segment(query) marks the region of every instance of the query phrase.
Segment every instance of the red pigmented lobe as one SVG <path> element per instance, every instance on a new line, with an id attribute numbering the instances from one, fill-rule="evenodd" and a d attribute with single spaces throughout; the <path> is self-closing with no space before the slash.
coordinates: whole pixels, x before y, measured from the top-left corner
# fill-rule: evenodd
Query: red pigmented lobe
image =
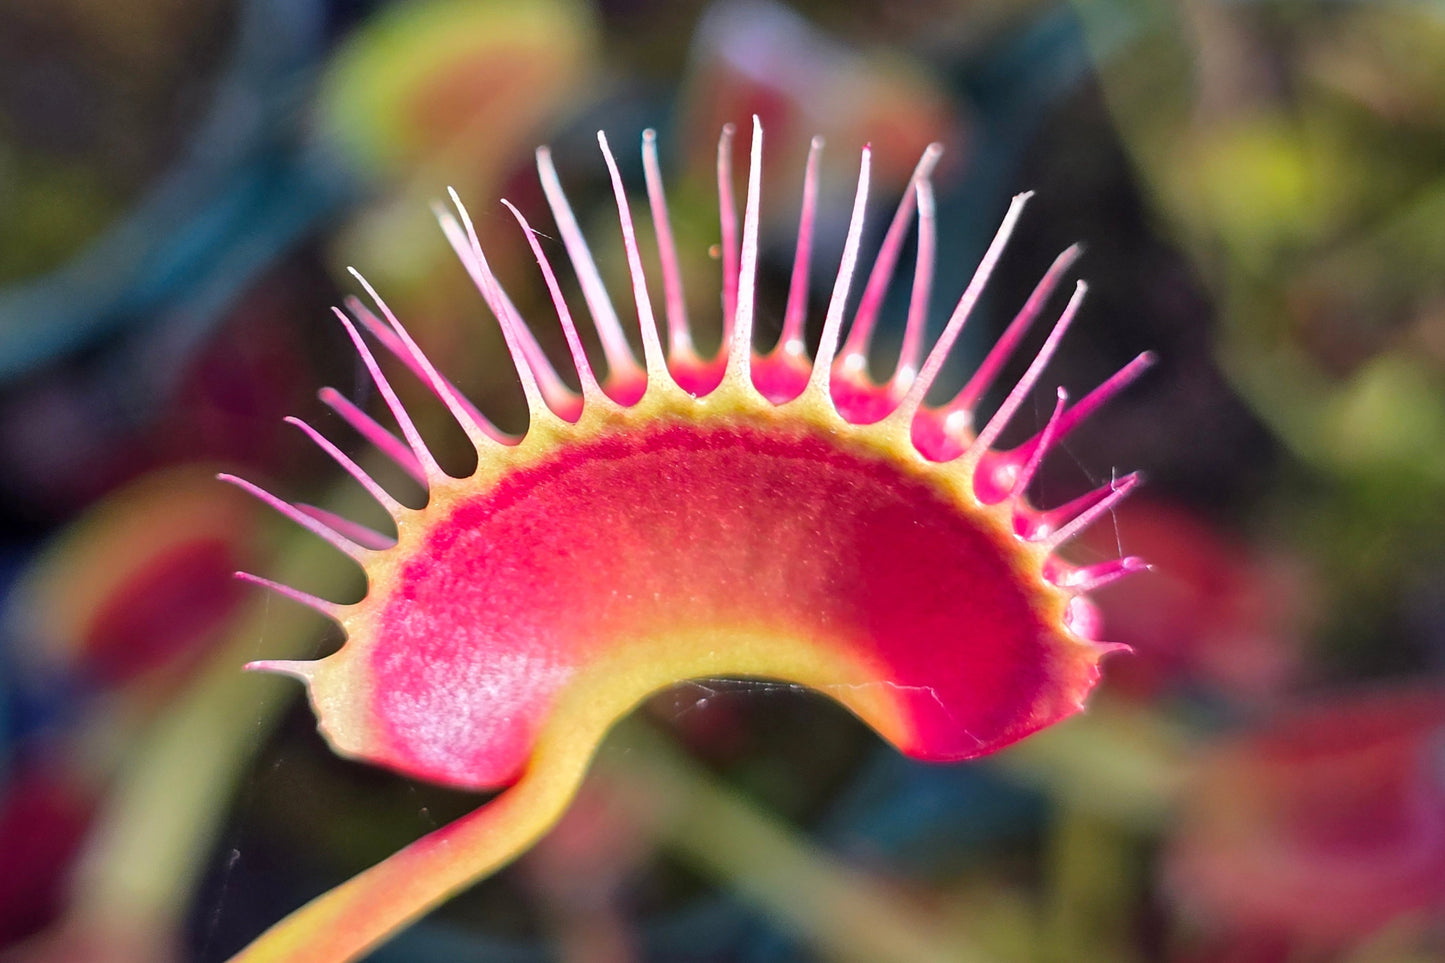
<path id="1" fill-rule="evenodd" d="M 386 763 L 443 782 L 492 787 L 513 781 L 528 759 L 556 694 L 581 666 L 630 641 L 689 631 L 728 628 L 819 643 L 868 664 L 897 703 L 909 731 L 889 734 L 909 754 L 938 761 L 983 755 L 1073 711 L 1094 677 L 1094 660 L 1069 656 L 1079 647 L 1059 644 L 1055 605 L 1019 573 L 1010 535 L 985 528 L 928 483 L 879 457 L 840 449 L 837 441 L 781 424 L 704 425 L 661 422 L 652 428 L 570 446 L 540 465 L 511 473 L 494 489 L 461 502 L 402 568 L 380 615 L 369 668 Z M 748 674 L 744 653 L 737 673 Z"/>
<path id="2" fill-rule="evenodd" d="M 1118 502 L 1138 481 L 1129 476 L 1049 512 L 1034 511 L 1022 495 L 1051 434 L 1006 453 L 990 451 L 1000 429 L 1024 402 L 1083 299 L 1081 282 L 1022 379 L 975 437 L 972 406 L 1016 341 L 1006 335 L 955 402 L 935 410 L 922 403 L 1005 246 L 1028 195 L 1018 195 L 926 361 L 918 341 L 932 268 L 933 206 L 927 178 L 938 151 L 925 151 L 872 271 L 847 345 L 839 344 L 867 203 L 871 153 L 864 149 L 849 227 L 817 354 L 810 363 L 801 348 L 819 141 L 810 150 L 797 265 L 781 342 L 768 356 L 740 358 L 751 344 L 760 212 L 761 128 L 756 117 L 741 238 L 731 188 L 730 127 L 718 143 L 724 339 L 718 358 L 697 359 L 683 315 L 677 260 L 664 217 L 657 232 L 668 299 L 669 353 L 656 331 L 625 187 L 604 135 L 598 137 L 614 187 L 647 364 L 633 356 L 545 149 L 537 154 L 543 188 L 596 323 L 609 371 L 599 386 L 541 246 L 515 209 L 552 292 L 583 391 L 576 397 L 532 346 L 486 263 L 466 210 L 440 215 L 443 230 L 501 324 L 540 436 L 520 449 L 457 398 L 365 280 L 387 323 L 366 326 L 430 386 L 472 437 L 489 468 L 464 481 L 444 477 L 351 321 L 337 312 L 407 440 L 405 445 L 364 415 L 334 408 L 436 496 L 423 513 L 408 512 L 348 458 L 329 452 L 396 517 L 401 541 L 377 557 L 310 513 L 238 480 L 241 486 L 358 560 L 371 580 L 367 599 L 350 607 L 279 588 L 342 624 L 350 639 L 341 652 L 317 662 L 268 661 L 255 666 L 305 677 L 324 730 L 339 751 L 421 777 L 477 789 L 517 783 L 510 791 L 293 914 L 254 944 L 244 959 L 353 959 L 455 890 L 494 871 L 536 840 L 568 803 L 605 728 L 657 687 L 697 677 L 774 677 L 831 693 L 903 751 L 930 761 L 989 753 L 1080 709 L 1108 646 L 1096 643 L 1085 592 L 1140 567 L 1136 558 L 1073 569 L 1051 553 Z M 872 385 L 858 362 L 868 354 L 869 313 L 888 281 L 916 195 L 919 255 L 903 357 L 886 384 Z M 1143 359 L 1065 412 L 1062 391 L 1050 426 L 1057 437 L 1142 370 Z M 1008 330 L 1025 331 L 1076 252 L 1061 254 Z M 642 140 L 653 214 L 666 211 L 652 133 Z M 707 400 L 689 407 L 678 392 Z"/>

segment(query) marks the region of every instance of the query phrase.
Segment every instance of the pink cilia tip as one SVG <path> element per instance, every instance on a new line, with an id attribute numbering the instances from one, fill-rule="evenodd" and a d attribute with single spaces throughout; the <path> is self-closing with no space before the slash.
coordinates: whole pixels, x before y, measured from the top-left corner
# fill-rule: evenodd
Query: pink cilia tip
<path id="1" fill-rule="evenodd" d="M 1077 251 L 1061 254 L 976 377 L 953 400 L 935 408 L 924 402 L 1029 199 L 1015 198 L 937 342 L 924 354 L 922 336 L 933 275 L 934 204 L 928 177 L 939 152 L 925 152 L 870 275 L 846 345 L 844 309 L 857 274 L 871 158 L 864 148 L 848 232 L 814 359 L 802 347 L 821 140 L 813 142 L 804 180 L 797 263 L 778 346 L 761 356 L 753 350 L 761 187 L 761 129 L 755 118 L 740 234 L 731 194 L 731 127 L 719 142 L 725 340 L 714 359 L 695 353 L 652 132 L 642 142 L 649 205 L 658 242 L 664 318 L 655 317 L 628 197 L 605 136 L 598 137 L 613 184 L 643 352 L 637 359 L 593 260 L 545 148 L 537 153 L 542 186 L 607 363 L 605 375 L 593 370 L 547 254 L 524 213 L 507 203 L 535 257 L 569 347 L 581 392 L 572 392 L 548 363 L 491 269 L 461 202 L 437 212 L 443 230 L 501 327 L 531 413 L 526 435 L 508 438 L 468 403 L 425 356 L 383 300 L 357 275 L 374 306 L 337 313 L 389 409 L 395 433 L 328 392 L 326 402 L 429 489 L 425 508 L 407 508 L 311 427 L 298 424 L 395 517 L 398 540 L 236 482 L 352 557 L 365 569 L 370 589 L 362 602 L 344 606 L 271 585 L 339 622 L 348 641 L 321 661 L 253 663 L 304 680 L 324 734 L 338 753 L 447 785 L 505 793 L 287 917 L 237 960 L 351 960 L 448 896 L 515 858 L 560 816 L 607 729 L 652 692 L 687 679 L 724 676 L 774 678 L 807 685 L 837 699 L 908 756 L 950 762 L 990 753 L 1081 710 L 1110 645 L 1095 638 L 1097 618 L 1083 593 L 1143 566 L 1131 558 L 1078 569 L 1055 556 L 1059 546 L 1108 512 L 1139 480 L 1129 475 L 1060 509 L 1036 510 L 1024 494 L 1044 455 L 1149 365 L 1146 355 L 1070 407 L 1063 395 L 1041 433 L 1010 451 L 994 446 L 1001 430 L 1028 398 L 1084 299 L 1079 282 L 1028 370 L 986 424 L 975 425 L 974 406 L 1028 327 L 1040 317 Z M 363 330 L 426 383 L 477 447 L 477 469 L 466 478 L 441 471 L 361 334 Z M 902 355 L 892 377 L 878 385 L 866 373 L 873 321 L 915 213 L 919 253 Z"/>

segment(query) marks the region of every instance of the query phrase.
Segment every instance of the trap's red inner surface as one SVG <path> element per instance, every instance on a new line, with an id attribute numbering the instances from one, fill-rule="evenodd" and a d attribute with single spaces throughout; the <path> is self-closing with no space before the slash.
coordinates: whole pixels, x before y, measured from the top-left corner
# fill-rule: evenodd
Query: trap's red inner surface
<path id="1" fill-rule="evenodd" d="M 715 644 L 718 629 L 806 641 L 838 656 L 835 696 L 868 718 L 847 687 L 858 683 L 843 667 L 865 665 L 904 719 L 906 732 L 885 733 L 913 756 L 955 760 L 989 752 L 1073 711 L 1096 676 L 1096 655 L 1061 634 L 1058 606 L 1033 577 L 1020 577 L 1021 552 L 999 531 L 930 483 L 883 459 L 798 427 L 742 424 L 659 424 L 572 445 L 541 464 L 509 474 L 494 489 L 464 500 L 429 531 L 424 545 L 401 567 L 380 611 L 368 664 L 383 761 L 430 778 L 470 785 L 503 785 L 525 765 L 557 692 L 584 666 L 643 639 L 704 634 Z M 695 655 L 684 641 L 676 652 L 680 680 Z M 751 657 L 743 646 L 734 671 L 747 675 Z"/>

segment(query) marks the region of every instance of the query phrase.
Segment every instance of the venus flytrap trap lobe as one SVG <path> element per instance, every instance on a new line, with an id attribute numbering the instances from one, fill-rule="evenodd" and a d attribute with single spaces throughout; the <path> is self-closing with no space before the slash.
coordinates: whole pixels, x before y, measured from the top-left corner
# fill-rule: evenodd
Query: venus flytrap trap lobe
<path id="1" fill-rule="evenodd" d="M 934 409 L 924 401 L 1019 217 L 1027 195 L 1017 197 L 932 351 L 922 357 L 922 334 L 932 276 L 934 209 L 928 178 L 938 150 L 925 152 L 874 264 L 848 341 L 839 349 L 848 294 L 858 260 L 870 165 L 865 147 L 849 227 L 816 358 L 807 360 L 802 337 L 821 141 L 814 141 L 805 173 L 797 262 L 778 346 L 761 356 L 752 351 L 760 211 L 761 129 L 755 117 L 741 238 L 731 198 L 731 127 L 719 141 L 725 334 L 716 358 L 699 358 L 692 344 L 652 132 L 643 135 L 645 179 L 660 250 L 668 347 L 654 318 L 626 193 L 605 137 L 598 135 L 617 201 L 644 357 L 636 360 L 545 150 L 537 152 L 542 184 L 608 362 L 604 379 L 594 374 L 546 254 L 521 212 L 507 204 L 533 250 L 563 329 L 581 390 L 573 393 L 552 368 L 489 267 L 464 207 L 438 211 L 443 230 L 501 326 L 531 412 L 522 438 L 500 433 L 434 368 L 387 306 L 358 274 L 384 321 L 354 300 L 347 304 L 359 323 L 428 385 L 477 447 L 476 471 L 457 479 L 440 470 L 351 318 L 336 312 L 402 432 L 400 439 L 332 391 L 323 400 L 429 490 L 425 508 L 406 508 L 315 430 L 296 422 L 396 519 L 397 541 L 230 478 L 358 561 L 370 585 L 364 600 L 345 606 L 273 586 L 341 623 L 348 641 L 321 661 L 254 663 L 304 680 L 324 734 L 339 753 L 447 785 L 505 792 L 295 912 L 238 955 L 237 960 L 352 960 L 447 897 L 517 857 L 561 815 L 607 729 L 652 692 L 684 680 L 719 676 L 775 678 L 826 692 L 913 758 L 950 762 L 989 753 L 1080 710 L 1111 645 L 1095 640 L 1097 618 L 1082 593 L 1141 567 L 1132 557 L 1081 568 L 1060 561 L 1054 550 L 1120 501 L 1138 481 L 1130 475 L 1055 510 L 1035 510 L 1023 494 L 1046 452 L 1149 364 L 1145 355 L 1070 408 L 1061 388 L 1053 414 L 1039 435 L 1009 451 L 993 448 L 1001 430 L 1026 399 L 1082 302 L 1081 282 L 1027 372 L 989 421 L 975 431 L 974 407 L 1078 253 L 1061 254 L 975 376 L 953 401 Z M 902 352 L 892 377 L 877 385 L 866 374 L 872 324 L 916 210 L 919 254 Z"/>

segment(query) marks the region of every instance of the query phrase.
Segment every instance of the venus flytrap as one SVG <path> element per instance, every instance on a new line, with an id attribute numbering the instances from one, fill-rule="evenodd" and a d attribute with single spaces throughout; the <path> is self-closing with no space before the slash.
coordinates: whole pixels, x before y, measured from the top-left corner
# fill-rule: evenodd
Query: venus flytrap
<path id="1" fill-rule="evenodd" d="M 319 661 L 254 663 L 304 680 L 326 737 L 339 753 L 447 785 L 505 791 L 472 813 L 436 831 L 294 913 L 237 956 L 236 960 L 352 960 L 452 894 L 514 859 L 551 826 L 568 804 L 605 732 L 650 693 L 683 680 L 722 676 L 782 679 L 830 694 L 912 758 L 950 762 L 990 753 L 1080 710 L 1112 645 L 1096 640 L 1096 619 L 1084 593 L 1143 566 L 1132 557 L 1081 568 L 1062 562 L 1055 551 L 1123 498 L 1138 481 L 1130 475 L 1058 509 L 1036 510 L 1024 495 L 1043 457 L 1081 420 L 1129 383 L 1150 361 L 1145 355 L 1070 408 L 1062 389 L 1045 429 L 1013 450 L 995 447 L 1001 430 L 1029 395 L 1083 301 L 1081 282 L 1028 370 L 986 424 L 974 425 L 975 405 L 1073 261 L 1072 248 L 1056 261 L 975 377 L 952 401 L 934 408 L 924 402 L 1028 199 L 1018 196 L 934 347 L 925 357 L 921 343 L 933 268 L 934 208 L 928 176 L 938 151 L 926 152 L 872 269 L 849 340 L 840 349 L 846 301 L 857 269 L 870 166 L 865 147 L 848 234 L 815 359 L 802 348 L 807 283 L 793 283 L 779 345 L 761 356 L 752 350 L 761 194 L 761 129 L 755 117 L 741 237 L 730 195 L 731 128 L 719 142 L 725 335 L 716 358 L 698 357 L 687 321 L 653 135 L 644 135 L 643 158 L 665 293 L 666 347 L 652 308 L 627 196 L 606 138 L 598 135 L 616 196 L 644 357 L 636 359 L 545 151 L 537 156 L 545 193 L 600 339 L 608 371 L 595 374 L 545 252 L 523 214 L 508 204 L 533 251 L 565 334 L 581 392 L 558 377 L 489 267 L 465 208 L 438 212 L 444 232 L 501 326 L 531 413 L 522 438 L 502 434 L 443 377 L 364 279 L 381 317 L 354 300 L 340 318 L 400 429 L 400 439 L 332 392 L 331 406 L 428 489 L 424 508 L 405 507 L 319 433 L 300 425 L 396 519 L 396 542 L 344 519 L 288 503 L 239 479 L 230 479 L 344 551 L 366 571 L 365 599 L 345 606 L 265 583 L 337 620 L 348 638 L 341 650 Z M 463 479 L 442 472 L 387 380 L 357 325 L 424 380 L 477 447 L 477 468 Z M 893 376 L 878 385 L 866 373 L 872 323 L 915 211 L 919 253 L 903 349 Z M 815 140 L 805 179 L 796 272 L 810 263 L 819 143 Z"/>

